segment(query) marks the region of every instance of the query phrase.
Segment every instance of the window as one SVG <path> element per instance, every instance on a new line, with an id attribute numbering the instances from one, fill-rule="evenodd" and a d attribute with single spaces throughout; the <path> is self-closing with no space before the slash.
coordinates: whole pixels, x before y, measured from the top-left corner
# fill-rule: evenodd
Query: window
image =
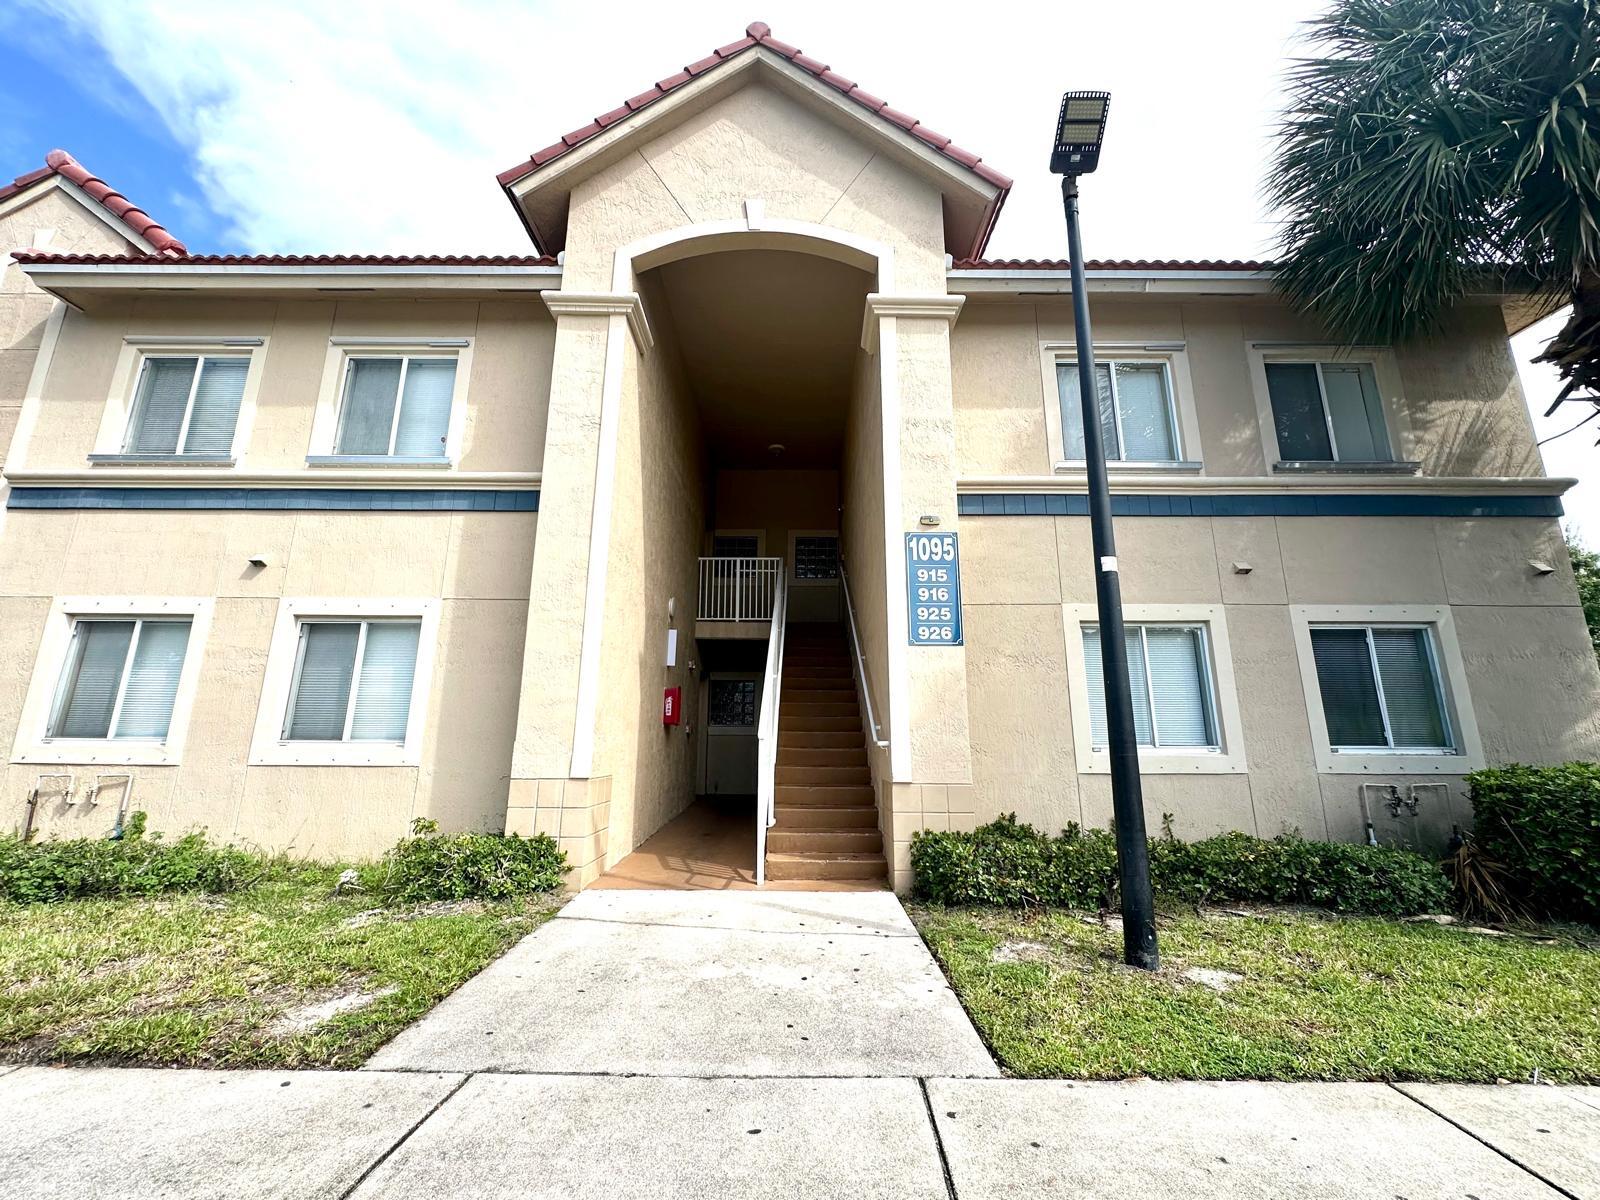
<path id="1" fill-rule="evenodd" d="M 1141 360 L 1096 361 L 1097 406 L 1106 458 L 1118 461 L 1176 462 L 1181 458 L 1168 369 L 1164 362 Z M 1077 361 L 1057 361 L 1057 385 L 1060 400 L 1064 453 L 1069 462 L 1085 459 L 1082 410 Z"/>
<path id="2" fill-rule="evenodd" d="M 1225 608 L 1220 604 L 1126 604 L 1126 647 L 1136 739 L 1139 749 L 1142 774 L 1241 774 L 1247 769 Z M 1098 613 L 1095 604 L 1066 604 L 1062 611 L 1070 719 L 1076 771 L 1086 774 L 1106 774 L 1111 770 Z"/>
<path id="3" fill-rule="evenodd" d="M 1352 626 L 1312 625 L 1310 640 L 1330 746 L 1335 751 L 1453 753 L 1455 748 L 1446 709 L 1432 630 L 1427 626 Z"/>
<path id="4" fill-rule="evenodd" d="M 715 534 L 712 540 L 712 556 L 718 558 L 752 558 L 760 556 L 760 539 L 758 535 L 735 534 Z"/>
<path id="5" fill-rule="evenodd" d="M 122 451 L 126 454 L 187 455 L 227 459 L 231 454 L 250 363 L 248 355 L 210 355 L 160 356 L 145 356 Z"/>
<path id="6" fill-rule="evenodd" d="M 1136 737 L 1141 748 L 1193 751 L 1221 751 L 1204 625 L 1128 624 L 1125 631 Z M 1100 633 L 1096 625 L 1083 625 L 1082 634 L 1092 745 L 1097 750 L 1107 747 L 1108 739 Z"/>
<path id="7" fill-rule="evenodd" d="M 1294 362 L 1266 362 L 1265 371 L 1280 458 L 1287 461 L 1326 462 L 1389 462 L 1394 461 L 1372 363 Z"/>
<path id="8" fill-rule="evenodd" d="M 383 742 L 401 744 L 406 742 L 420 638 L 420 621 L 305 621 L 301 623 L 298 652 L 281 738 L 286 742 Z"/>
<path id="9" fill-rule="evenodd" d="M 352 356 L 347 360 L 342 404 L 333 448 L 335 455 L 445 460 L 457 368 L 455 357 Z"/>
<path id="10" fill-rule="evenodd" d="M 830 581 L 839 578 L 837 535 L 795 535 L 793 539 L 794 576 L 797 581 Z"/>
<path id="11" fill-rule="evenodd" d="M 191 621 L 140 619 L 75 619 L 68 654 L 46 733 L 46 739 L 138 739 L 162 742 L 168 736 L 190 636 Z"/>
<path id="12" fill-rule="evenodd" d="M 709 683 L 708 708 L 708 725 L 718 727 L 755 728 L 758 710 L 758 685 L 756 680 L 712 678 Z"/>

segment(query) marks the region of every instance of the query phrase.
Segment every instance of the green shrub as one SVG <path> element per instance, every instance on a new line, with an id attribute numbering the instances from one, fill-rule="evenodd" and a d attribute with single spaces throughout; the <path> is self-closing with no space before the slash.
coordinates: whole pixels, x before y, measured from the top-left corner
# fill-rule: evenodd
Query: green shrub
<path id="1" fill-rule="evenodd" d="M 1600 764 L 1575 762 L 1558 766 L 1534 767 L 1516 764 L 1474 772 L 1467 777 L 1474 811 L 1474 841 L 1485 857 L 1504 868 L 1513 899 L 1542 915 L 1600 923 Z"/>
<path id="2" fill-rule="evenodd" d="M 1400 916 L 1449 908 L 1451 885 L 1436 864 L 1419 854 L 1396 848 L 1310 841 L 1288 836 L 1267 840 L 1240 833 L 1227 833 L 1191 844 L 1167 837 L 1150 843 L 1152 885 L 1159 896 L 1173 900 L 1308 904 L 1344 912 Z M 1118 883 L 1114 836 L 1107 832 L 1068 829 L 1055 838 L 1044 835 L 1009 815 L 971 833 L 920 832 L 912 839 L 911 856 L 916 896 L 946 904 L 1104 908 L 1115 905 Z"/>
<path id="3" fill-rule="evenodd" d="M 22 903 L 59 901 L 88 897 L 146 896 L 169 892 L 231 893 L 249 885 L 262 876 L 267 866 L 260 856 L 233 847 L 208 845 L 203 833 L 192 833 L 169 843 L 158 834 L 144 835 L 144 813 L 134 813 L 121 839 L 22 840 L 15 835 L 0 835 L 0 899 Z"/>
<path id="4" fill-rule="evenodd" d="M 367 875 L 368 887 L 390 903 L 475 899 L 509 899 L 557 889 L 562 883 L 567 866 L 566 853 L 545 833 L 530 838 L 486 833 L 439 834 L 436 822 L 420 819 L 412 822 L 412 836 L 399 841 Z"/>

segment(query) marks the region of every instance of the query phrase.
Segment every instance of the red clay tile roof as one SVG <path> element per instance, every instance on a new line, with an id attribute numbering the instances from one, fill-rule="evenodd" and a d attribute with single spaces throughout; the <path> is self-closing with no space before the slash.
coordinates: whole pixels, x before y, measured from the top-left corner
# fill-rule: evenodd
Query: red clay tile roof
<path id="1" fill-rule="evenodd" d="M 1095 271 L 1242 271 L 1263 272 L 1273 270 L 1272 262 L 1252 260 L 1085 260 L 1085 269 Z M 997 270 L 1070 271 L 1070 259 L 967 259 L 954 262 L 953 270 Z"/>
<path id="2" fill-rule="evenodd" d="M 974 250 L 980 253 L 1013 180 L 983 162 L 979 156 L 956 145 L 947 137 L 928 128 L 916 118 L 890 107 L 886 102 L 795 47 L 773 37 L 768 25 L 758 21 L 748 26 L 745 37 L 713 50 L 710 54 L 657 83 L 535 153 L 528 160 L 500 173 L 496 178 L 505 189 L 645 107 L 748 50 L 760 46 L 775 53 L 906 132 L 1000 190 L 984 222 Z"/>
<path id="3" fill-rule="evenodd" d="M 194 265 L 241 266 L 264 265 L 350 267 L 373 266 L 439 266 L 478 267 L 501 266 L 556 266 L 556 259 L 548 256 L 513 255 L 303 255 L 262 254 L 254 255 L 210 254 L 174 254 L 152 255 L 124 254 L 71 254 L 34 250 L 16 251 L 13 256 L 18 262 L 32 264 L 51 263 L 65 265 L 144 265 L 154 267 Z"/>
<path id="4" fill-rule="evenodd" d="M 58 175 L 74 184 L 115 218 L 151 245 L 158 255 L 186 254 L 185 245 L 146 213 L 80 164 L 66 150 L 54 149 L 47 154 L 45 166 L 18 177 L 10 184 L 0 188 L 0 202 L 49 177 Z"/>

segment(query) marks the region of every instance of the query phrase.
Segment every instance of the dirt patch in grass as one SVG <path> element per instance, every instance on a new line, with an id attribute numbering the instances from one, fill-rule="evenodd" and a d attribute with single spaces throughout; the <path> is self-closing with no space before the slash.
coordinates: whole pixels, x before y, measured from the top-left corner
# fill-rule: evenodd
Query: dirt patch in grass
<path id="1" fill-rule="evenodd" d="M 1507 937 L 1487 937 L 1467 926 L 1337 917 L 1311 910 L 1239 909 L 1164 915 L 1159 920 L 1163 970 L 1152 974 L 1124 967 L 1117 923 L 1078 913 L 913 907 L 911 915 L 986 1039 L 1010 1072 L 1034 1077 L 1333 1080 L 1600 1081 L 1600 952 L 1593 931 L 1548 927 L 1513 930 Z"/>
<path id="2" fill-rule="evenodd" d="M 471 902 L 373 910 L 370 896 L 334 895 L 325 869 L 277 879 L 230 896 L 81 901 L 0 908 L 0 1061 L 249 1067 L 354 1067 L 558 908 L 552 900 L 491 904 Z"/>

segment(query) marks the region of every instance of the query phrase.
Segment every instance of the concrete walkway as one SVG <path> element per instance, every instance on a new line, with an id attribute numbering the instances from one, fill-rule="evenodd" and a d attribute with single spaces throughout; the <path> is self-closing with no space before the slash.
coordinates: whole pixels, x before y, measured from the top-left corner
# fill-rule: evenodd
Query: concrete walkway
<path id="1" fill-rule="evenodd" d="M 228 1072 L 0 1067 L 0 1195 L 9 1200 L 62 1196 L 203 1198 L 572 1197 L 982 1200 L 1018 1196 L 1191 1200 L 1196 1197 L 1600 1198 L 1600 1088 L 1019 1081 L 1001 1077 L 895 898 L 887 893 L 586 893 L 355 1072 Z"/>
<path id="2" fill-rule="evenodd" d="M 891 892 L 755 892 L 593 891 L 580 894 L 552 919 L 379 1052 L 369 1069 L 617 1075 L 841 1077 L 995 1076 L 998 1070 L 900 903 Z"/>

